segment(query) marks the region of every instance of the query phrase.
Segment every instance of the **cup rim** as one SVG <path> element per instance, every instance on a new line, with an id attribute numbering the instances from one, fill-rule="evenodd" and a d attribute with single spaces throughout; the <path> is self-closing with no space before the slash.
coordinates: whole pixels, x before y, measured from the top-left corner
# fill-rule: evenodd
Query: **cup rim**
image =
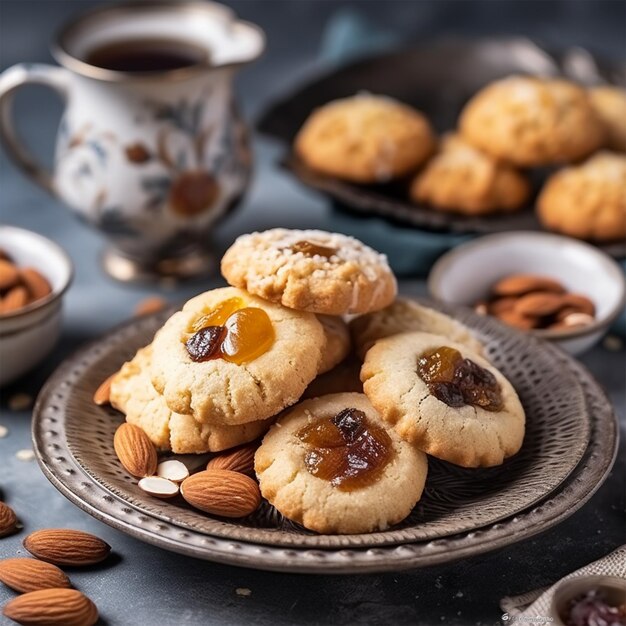
<path id="1" fill-rule="evenodd" d="M 514 232 L 498 233 L 482 236 L 462 244 L 445 253 L 434 263 L 427 280 L 427 287 L 429 292 L 435 300 L 443 301 L 439 287 L 443 280 L 443 276 L 452 263 L 458 262 L 467 251 L 487 246 L 491 242 L 523 237 L 533 237 L 562 242 L 577 246 L 596 256 L 606 267 L 610 269 L 616 279 L 616 286 L 619 290 L 619 297 L 613 309 L 600 319 L 596 319 L 590 324 L 581 328 L 555 330 L 543 329 L 531 329 L 530 333 L 541 338 L 551 340 L 567 340 L 586 336 L 605 329 L 618 317 L 626 302 L 626 279 L 621 269 L 615 260 L 588 242 L 552 233 L 536 231 L 518 231 Z"/>
<path id="2" fill-rule="evenodd" d="M 61 285 L 57 290 L 52 290 L 50 294 L 17 310 L 7 313 L 0 314 L 0 324 L 6 321 L 13 320 L 26 316 L 35 311 L 46 308 L 51 304 L 61 299 L 73 281 L 74 275 L 74 265 L 68 253 L 58 244 L 52 240 L 36 232 L 21 227 L 6 225 L 2 225 L 2 231 L 9 232 L 18 232 L 44 243 L 53 249 L 65 267 L 66 271 L 65 279 Z"/>
<path id="3" fill-rule="evenodd" d="M 204 0 L 128 0 L 119 4 L 99 6 L 79 13 L 63 25 L 54 38 L 50 47 L 52 55 L 60 65 L 80 75 L 90 78 L 108 82 L 123 82 L 153 80 L 182 80 L 209 70 L 232 69 L 243 66 L 257 59 L 264 53 L 266 46 L 266 36 L 262 28 L 256 24 L 239 18 L 229 7 L 215 2 Z M 199 12 L 215 14 L 228 18 L 231 24 L 240 26 L 255 32 L 259 38 L 260 43 L 258 52 L 250 57 L 228 63 L 216 65 L 208 61 L 201 61 L 187 67 L 174 69 L 139 72 L 132 72 L 106 69 L 89 63 L 69 53 L 68 42 L 88 21 L 97 20 L 102 14 L 117 14 L 124 16 L 130 13 L 154 11 L 169 8 L 177 12 Z"/>

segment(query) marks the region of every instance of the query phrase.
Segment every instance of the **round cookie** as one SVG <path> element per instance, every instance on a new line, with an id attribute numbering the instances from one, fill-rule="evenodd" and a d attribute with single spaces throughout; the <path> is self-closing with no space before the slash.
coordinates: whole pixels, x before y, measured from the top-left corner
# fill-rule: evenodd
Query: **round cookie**
<path id="1" fill-rule="evenodd" d="M 493 157 L 524 167 L 533 167 L 578 160 L 585 157 L 600 147 L 605 139 L 604 127 L 592 107 L 586 92 L 576 85 L 566 80 L 519 76 L 514 76 L 492 83 L 477 93 L 466 105 L 462 112 L 459 123 L 462 135 L 470 143 Z"/>
<path id="2" fill-rule="evenodd" d="M 126 415 L 126 421 L 139 427 L 145 432 L 158 449 L 173 451 L 178 454 L 217 452 L 254 440 L 266 432 L 273 420 L 256 421 L 234 426 L 224 426 L 198 423 L 192 416 L 172 412 L 161 395 L 155 390 L 150 380 L 149 369 L 152 351 L 151 345 L 139 350 L 132 360 L 125 363 L 111 381 L 111 405 Z"/>
<path id="3" fill-rule="evenodd" d="M 608 86 L 599 86 L 589 90 L 589 97 L 592 105 L 596 113 L 603 123 L 606 130 L 606 147 L 616 151 L 626 152 L 626 90 L 618 87 Z"/>
<path id="4" fill-rule="evenodd" d="M 200 423 L 232 425 L 262 420 L 271 417 L 298 400 L 308 385 L 317 375 L 325 343 L 323 327 L 313 314 L 292 310 L 256 297 L 242 290 L 229 287 L 208 291 L 188 301 L 181 311 L 174 314 L 157 333 L 153 342 L 153 354 L 150 367 L 152 382 L 158 392 L 162 393 L 169 408 L 178 413 L 190 414 Z M 190 329 L 193 324 L 225 302 L 235 298 L 240 299 L 247 307 L 260 309 L 266 313 L 272 325 L 274 339 L 267 350 L 252 360 L 239 364 L 220 358 L 197 362 L 192 360 L 185 345 L 191 334 Z"/>
<path id="5" fill-rule="evenodd" d="M 288 308 L 322 314 L 339 315 L 369 312 L 383 308 L 392 302 L 397 292 L 397 284 L 386 258 L 354 238 L 345 235 L 316 230 L 292 230 L 278 228 L 240 236 L 222 257 L 221 271 L 228 283 L 270 301 L 279 302 Z"/>
<path id="6" fill-rule="evenodd" d="M 326 315 L 318 315 L 318 319 L 322 325 L 325 334 L 326 344 L 322 356 L 322 360 L 318 374 L 322 374 L 327 372 L 343 361 L 350 351 L 351 343 L 350 335 L 348 327 L 341 317 Z"/>
<path id="7" fill-rule="evenodd" d="M 480 355 L 484 353 L 484 348 L 467 327 L 449 316 L 411 300 L 398 297 L 394 303 L 380 311 L 355 318 L 350 323 L 350 329 L 357 354 L 363 361 L 366 353 L 375 342 L 383 338 L 411 331 L 417 331 L 446 336 L 451 340 L 462 344 Z"/>
<path id="8" fill-rule="evenodd" d="M 348 534 L 382 530 L 405 519 L 422 495 L 427 473 L 427 461 L 425 455 L 403 440 L 389 427 L 384 424 L 365 396 L 358 393 L 339 393 L 301 402 L 284 414 L 266 435 L 255 457 L 255 469 L 263 496 L 285 516 L 316 532 Z M 364 412 L 369 422 L 384 429 L 389 435 L 394 455 L 383 468 L 375 482 L 361 486 L 352 491 L 343 491 L 330 482 L 309 472 L 305 463 L 306 455 L 311 449 L 310 445 L 302 441 L 298 435 L 305 427 L 318 421 L 337 416 L 341 412 L 350 408 Z"/>
<path id="9" fill-rule="evenodd" d="M 610 241 L 626 238 L 626 155 L 601 151 L 582 164 L 562 169 L 551 176 L 546 182 L 537 200 L 537 210 L 540 221 L 548 229 L 574 237 L 598 241 Z"/>
<path id="10" fill-rule="evenodd" d="M 414 180 L 410 189 L 410 195 L 413 201 L 426 203 L 441 211 L 448 212 L 456 212 L 469 215 L 483 215 L 498 212 L 514 211 L 523 207 L 530 194 L 530 185 L 526 176 L 512 167 L 496 160 L 467 143 L 457 134 L 445 138 L 437 155 L 429 161 L 425 168 Z"/>
<path id="11" fill-rule="evenodd" d="M 518 451 L 522 445 L 525 428 L 525 414 L 515 390 L 505 377 L 483 358 L 460 343 L 456 343 L 443 336 L 413 331 L 379 340 L 368 352 L 360 374 L 365 393 L 384 420 L 393 425 L 400 436 L 428 454 L 465 467 L 486 467 L 498 465 Z M 450 347 L 459 351 L 464 359 L 469 359 L 492 374 L 500 387 L 503 403 L 501 410 L 491 411 L 474 405 L 450 406 L 433 395 L 418 373 L 418 360 L 423 354 L 443 346 Z"/>
<path id="12" fill-rule="evenodd" d="M 389 97 L 360 94 L 352 97 L 333 101 L 315 110 L 307 120 L 295 139 L 295 149 L 300 158 L 312 169 L 331 176 L 359 183 L 381 183 L 413 172 L 430 156 L 435 146 L 435 136 L 428 121 L 422 113 Z"/>

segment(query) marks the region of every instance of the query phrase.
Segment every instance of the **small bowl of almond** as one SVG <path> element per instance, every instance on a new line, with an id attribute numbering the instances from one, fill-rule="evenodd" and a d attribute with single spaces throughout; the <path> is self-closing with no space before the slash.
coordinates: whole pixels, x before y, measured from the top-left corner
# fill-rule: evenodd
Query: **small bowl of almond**
<path id="1" fill-rule="evenodd" d="M 536 232 L 517 232 L 485 236 L 458 247 L 441 257 L 434 266 L 429 277 L 428 284 L 431 295 L 440 301 L 472 307 L 479 313 L 493 316 L 511 326 L 537 335 L 553 342 L 572 354 L 579 354 L 591 348 L 605 333 L 624 307 L 626 287 L 623 271 L 616 262 L 604 253 L 591 245 L 562 236 Z"/>
<path id="2" fill-rule="evenodd" d="M 61 328 L 61 312 L 63 295 L 71 283 L 73 272 L 72 264 L 67 254 L 56 243 L 34 232 L 11 226 L 0 226 L 0 363 L 0 386 L 9 383 L 35 366 L 52 350 L 58 339 Z"/>

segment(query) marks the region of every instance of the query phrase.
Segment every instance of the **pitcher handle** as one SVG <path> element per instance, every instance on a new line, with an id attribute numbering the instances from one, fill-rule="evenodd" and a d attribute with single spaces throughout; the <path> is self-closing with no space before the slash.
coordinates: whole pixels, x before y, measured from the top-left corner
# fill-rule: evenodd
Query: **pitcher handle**
<path id="1" fill-rule="evenodd" d="M 13 117 L 13 99 L 16 92 L 19 88 L 27 84 L 37 84 L 47 86 L 59 93 L 65 102 L 67 100 L 69 72 L 63 68 L 44 64 L 21 63 L 13 66 L 4 71 L 0 76 L 0 137 L 10 158 L 28 175 L 36 182 L 54 195 L 53 179 L 51 173 L 39 164 L 24 145 L 17 133 Z"/>

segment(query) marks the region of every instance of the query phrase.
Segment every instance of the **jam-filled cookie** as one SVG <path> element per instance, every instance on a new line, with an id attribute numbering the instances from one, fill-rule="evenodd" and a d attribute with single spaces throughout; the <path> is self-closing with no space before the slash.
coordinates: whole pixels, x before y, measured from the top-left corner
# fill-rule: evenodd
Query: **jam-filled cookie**
<path id="1" fill-rule="evenodd" d="M 452 135 L 445 138 L 438 153 L 415 178 L 410 189 L 411 199 L 417 203 L 424 202 L 441 211 L 462 213 L 468 215 L 483 215 L 498 212 L 509 212 L 522 208 L 530 195 L 530 185 L 526 176 L 512 167 L 495 159 L 466 142 L 459 135 Z"/>
<path id="2" fill-rule="evenodd" d="M 421 496 L 427 475 L 427 460 L 424 454 L 400 438 L 391 427 L 384 423 L 363 394 L 353 393 L 339 393 L 301 402 L 283 415 L 265 437 L 255 456 L 255 469 L 263 496 L 284 515 L 311 530 L 323 533 L 355 534 L 382 530 L 405 519 Z"/>
<path id="3" fill-rule="evenodd" d="M 626 155 L 608 152 L 602 152 L 595 155 L 582 164 L 562 169 L 551 176 L 546 182 L 537 201 L 537 210 L 540 221 L 548 229 L 579 238 L 600 241 L 608 241 L 626 238 Z"/>
<path id="4" fill-rule="evenodd" d="M 626 152 L 626 90 L 622 88 L 611 86 L 599 86 L 589 90 L 589 96 L 594 109 L 606 128 L 606 147 L 616 151 Z"/>
<path id="5" fill-rule="evenodd" d="M 366 353 L 373 344 L 380 339 L 409 331 L 417 331 L 447 336 L 453 341 L 463 344 L 473 351 L 482 355 L 484 349 L 481 343 L 466 326 L 445 314 L 407 299 L 398 298 L 394 303 L 382 310 L 355 318 L 350 323 L 350 329 L 357 354 L 363 360 Z"/>
<path id="6" fill-rule="evenodd" d="M 368 352 L 360 374 L 365 393 L 384 420 L 393 425 L 401 437 L 432 456 L 466 467 L 492 466 L 500 464 L 519 450 L 522 444 L 525 428 L 525 414 L 514 388 L 500 372 L 483 358 L 460 343 L 454 342 L 444 336 L 416 332 L 397 335 L 379 340 Z"/>
<path id="7" fill-rule="evenodd" d="M 322 325 L 325 334 L 326 342 L 326 346 L 323 352 L 322 360 L 318 374 L 322 374 L 331 370 L 342 361 L 346 358 L 350 350 L 351 344 L 350 332 L 348 326 L 341 317 L 337 316 L 323 315 L 318 315 L 318 319 Z"/>
<path id="8" fill-rule="evenodd" d="M 356 239 L 345 235 L 316 230 L 291 230 L 279 228 L 240 236 L 226 252 L 221 262 L 221 271 L 228 283 L 270 301 L 279 302 L 288 308 L 322 314 L 337 315 L 363 313 L 383 308 L 393 301 L 397 290 L 396 281 L 385 256 L 375 251 Z"/>
<path id="9" fill-rule="evenodd" d="M 126 421 L 141 428 L 159 449 L 172 451 L 179 454 L 215 452 L 227 449 L 254 440 L 266 432 L 273 419 L 232 426 L 227 426 L 199 423 L 192 416 L 174 413 L 167 405 L 164 399 L 154 388 L 150 380 L 149 370 L 152 352 L 151 345 L 139 350 L 132 360 L 124 364 L 112 380 L 110 397 L 112 406 L 126 415 Z"/>
<path id="10" fill-rule="evenodd" d="M 460 129 L 464 138 L 479 149 L 496 158 L 524 167 L 542 166 L 581 159 L 598 149 L 605 139 L 605 130 L 592 106 L 585 90 L 566 80 L 521 76 L 513 76 L 490 84 L 479 92 L 467 103 L 460 117 Z"/>
<path id="11" fill-rule="evenodd" d="M 381 183 L 413 172 L 430 156 L 435 146 L 435 136 L 428 121 L 422 113 L 389 97 L 360 94 L 353 97 L 333 101 L 314 111 L 305 123 L 295 139 L 295 149 L 301 159 L 312 169 L 331 176 L 359 183 Z"/>
<path id="12" fill-rule="evenodd" d="M 307 386 L 317 376 L 326 342 L 323 327 L 314 314 L 289 309 L 256 297 L 240 289 L 220 288 L 201 294 L 187 302 L 181 311 L 174 314 L 157 333 L 154 340 L 151 367 L 152 383 L 174 412 L 193 415 L 197 422 L 228 425 L 240 424 L 269 418 L 298 400 Z"/>

